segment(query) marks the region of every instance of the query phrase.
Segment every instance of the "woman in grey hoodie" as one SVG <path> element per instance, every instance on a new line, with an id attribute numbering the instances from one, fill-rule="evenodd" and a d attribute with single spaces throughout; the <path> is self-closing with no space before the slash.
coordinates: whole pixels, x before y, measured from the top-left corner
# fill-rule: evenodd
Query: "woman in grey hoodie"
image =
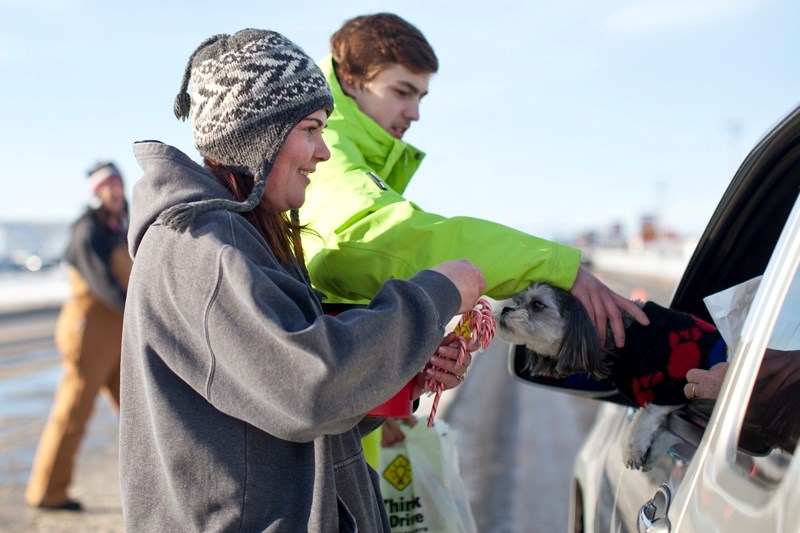
<path id="1" fill-rule="evenodd" d="M 120 462 L 124 519 L 128 531 L 390 531 L 375 472 L 364 463 L 360 437 L 381 422 L 364 414 L 389 398 L 424 367 L 433 352 L 450 360 L 435 377 L 450 387 L 467 369 L 455 365 L 455 350 L 438 348 L 450 317 L 471 308 L 486 285 L 480 270 L 466 260 L 440 264 L 404 280 L 387 281 L 369 306 L 326 317 L 304 271 L 297 218 L 289 215 L 302 205 L 310 173 L 331 155 L 320 136 L 333 105 L 329 88 L 315 63 L 291 41 L 272 31 L 244 30 L 232 35 L 218 35 L 204 41 L 190 57 L 174 110 L 180 119 L 191 115 L 195 144 L 205 163 L 201 167 L 177 149 L 155 141 L 136 143 L 133 148 L 144 175 L 134 188 L 129 239 L 134 264 L 125 311 L 123 339 Z"/>

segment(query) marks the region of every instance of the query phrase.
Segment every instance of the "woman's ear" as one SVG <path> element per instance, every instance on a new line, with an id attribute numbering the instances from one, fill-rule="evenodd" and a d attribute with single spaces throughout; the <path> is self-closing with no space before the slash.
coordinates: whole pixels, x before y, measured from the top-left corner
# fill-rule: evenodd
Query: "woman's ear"
<path id="1" fill-rule="evenodd" d="M 567 319 L 564 338 L 557 358 L 559 371 L 569 375 L 580 373 L 587 373 L 597 378 L 604 378 L 611 374 L 604 359 L 595 327 L 582 304 L 575 298 L 571 296 L 562 303 L 564 305 L 563 314 Z"/>

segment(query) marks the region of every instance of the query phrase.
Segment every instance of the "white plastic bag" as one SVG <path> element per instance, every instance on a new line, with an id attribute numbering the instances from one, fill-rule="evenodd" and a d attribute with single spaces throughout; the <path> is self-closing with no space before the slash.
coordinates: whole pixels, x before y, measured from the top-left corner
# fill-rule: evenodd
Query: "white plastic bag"
<path id="1" fill-rule="evenodd" d="M 728 347 L 730 355 L 738 342 L 743 325 L 761 280 L 761 275 L 704 298 L 704 302 L 715 324 Z"/>
<path id="2" fill-rule="evenodd" d="M 762 276 L 758 276 L 747 281 L 704 298 L 705 303 L 715 324 L 729 348 L 729 353 L 733 353 L 733 349 L 740 338 L 742 328 L 760 283 Z M 782 350 L 796 350 L 800 345 L 800 270 L 793 279 L 788 292 L 768 345 L 771 349 Z"/>
<path id="3" fill-rule="evenodd" d="M 381 448 L 379 470 L 381 478 L 381 490 L 393 533 L 475 533 L 477 529 L 470 507 L 466 489 L 460 474 L 455 434 L 444 421 L 436 421 L 432 428 L 427 428 L 424 420 L 418 419 L 418 423 L 412 428 L 402 426 L 407 439 L 388 448 Z"/>

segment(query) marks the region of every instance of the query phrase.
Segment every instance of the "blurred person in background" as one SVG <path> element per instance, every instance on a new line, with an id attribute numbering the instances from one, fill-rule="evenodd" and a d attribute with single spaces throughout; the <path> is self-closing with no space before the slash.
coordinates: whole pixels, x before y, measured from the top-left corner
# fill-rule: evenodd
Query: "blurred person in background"
<path id="1" fill-rule="evenodd" d="M 624 345 L 621 308 L 646 325 L 647 317 L 631 301 L 612 291 L 580 263 L 580 250 L 485 220 L 466 216 L 448 218 L 424 210 L 402 195 L 426 154 L 402 140 L 409 127 L 420 118 L 420 101 L 428 94 L 430 77 L 439 70 L 438 60 L 432 46 L 416 27 L 392 13 L 380 13 L 348 19 L 331 37 L 331 54 L 318 62 L 333 91 L 335 106 L 323 135 L 331 151 L 331 159 L 318 165 L 316 177 L 307 189 L 306 202 L 300 211 L 301 223 L 310 225 L 316 233 L 302 236 L 309 273 L 315 288 L 326 294 L 329 303 L 363 303 L 369 301 L 385 279 L 405 279 L 419 269 L 454 258 L 468 258 L 484 272 L 488 283 L 486 295 L 498 300 L 509 298 L 535 281 L 543 281 L 572 292 L 584 305 L 604 342 L 607 320 L 619 345 Z M 403 436 L 395 424 L 389 419 L 384 426 L 384 446 Z M 375 458 L 374 443 L 365 442 L 365 446 Z M 458 178 L 439 177 L 454 180 L 452 186 L 458 186 Z"/>
<path id="2" fill-rule="evenodd" d="M 68 491 L 73 475 L 75 460 L 98 393 L 103 392 L 115 412 L 119 413 L 121 337 L 126 290 L 132 265 L 126 242 L 128 215 L 122 175 L 112 162 L 100 162 L 88 172 L 88 185 L 92 195 L 89 207 L 72 226 L 65 258 L 70 267 L 69 278 L 71 297 L 62 307 L 56 326 L 55 339 L 62 356 L 63 374 L 55 395 L 53 407 L 39 442 L 25 496 L 30 505 L 38 508 L 77 511 L 82 509 L 81 503 L 71 498 Z"/>

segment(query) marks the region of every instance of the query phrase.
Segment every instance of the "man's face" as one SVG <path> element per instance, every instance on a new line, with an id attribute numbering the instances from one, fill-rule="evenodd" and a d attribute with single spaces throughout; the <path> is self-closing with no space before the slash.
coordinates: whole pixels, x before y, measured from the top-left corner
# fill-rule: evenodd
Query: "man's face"
<path id="1" fill-rule="evenodd" d="M 431 73 L 413 73 L 401 65 L 393 63 L 385 67 L 371 80 L 359 88 L 347 83 L 342 84 L 345 92 L 356 100 L 360 110 L 372 118 L 392 136 L 401 139 L 413 121 L 419 120 L 419 107 L 421 99 L 428 93 L 428 87 Z"/>

